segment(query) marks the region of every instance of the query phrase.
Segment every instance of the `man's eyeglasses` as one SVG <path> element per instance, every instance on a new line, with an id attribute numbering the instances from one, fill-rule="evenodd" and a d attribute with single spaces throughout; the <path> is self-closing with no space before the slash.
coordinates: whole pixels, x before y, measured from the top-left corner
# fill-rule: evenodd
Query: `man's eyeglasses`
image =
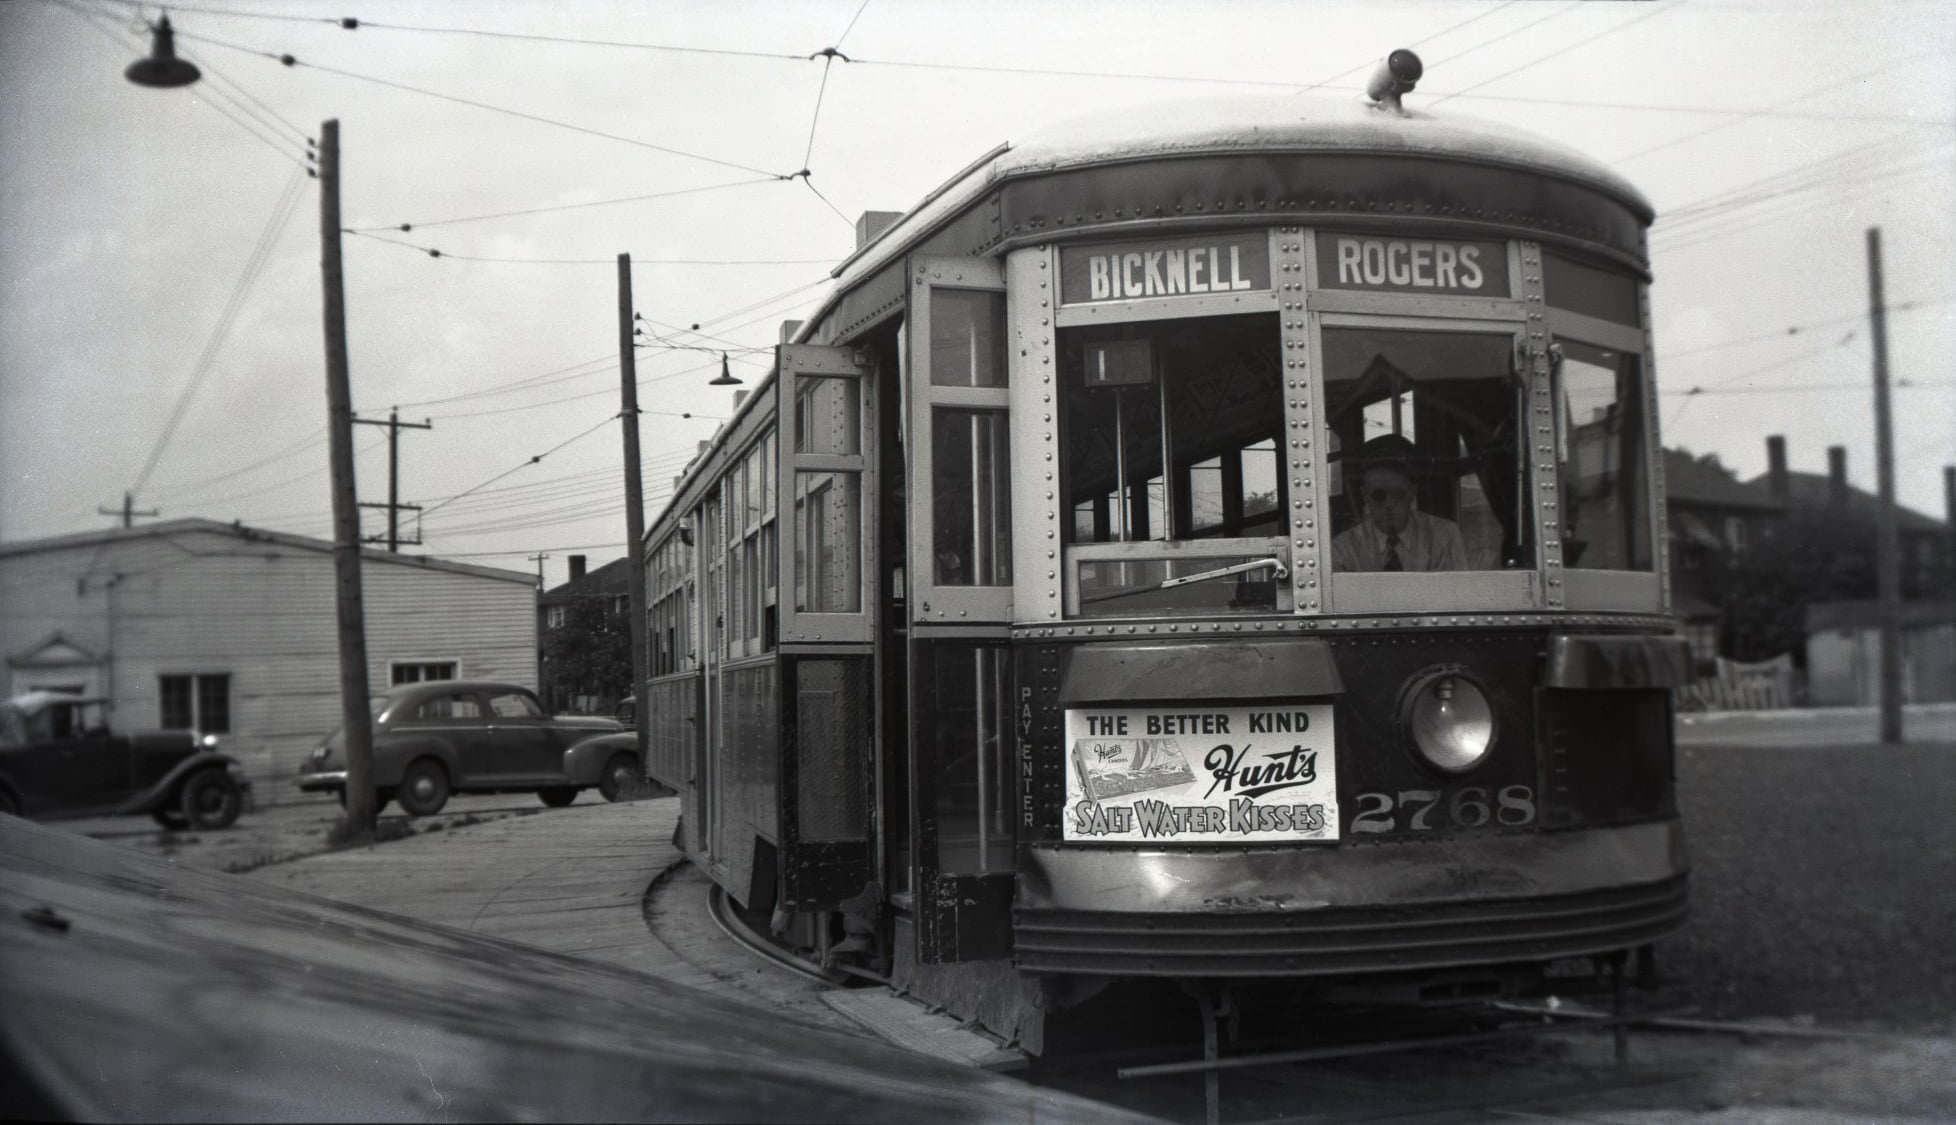
<path id="1" fill-rule="evenodd" d="M 1382 504 L 1392 501 L 1407 500 L 1412 496 L 1412 489 L 1403 487 L 1380 487 L 1366 490 L 1364 494 L 1365 498 L 1369 503 Z"/>

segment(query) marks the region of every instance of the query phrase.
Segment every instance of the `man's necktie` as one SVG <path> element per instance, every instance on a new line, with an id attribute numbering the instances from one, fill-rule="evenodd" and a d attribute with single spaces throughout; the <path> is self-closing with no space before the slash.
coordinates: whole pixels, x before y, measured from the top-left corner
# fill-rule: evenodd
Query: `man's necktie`
<path id="1" fill-rule="evenodd" d="M 1386 538 L 1387 552 L 1383 570 L 1389 572 L 1402 572 L 1405 568 L 1398 552 L 1399 537 L 1395 534 L 1388 534 Z"/>

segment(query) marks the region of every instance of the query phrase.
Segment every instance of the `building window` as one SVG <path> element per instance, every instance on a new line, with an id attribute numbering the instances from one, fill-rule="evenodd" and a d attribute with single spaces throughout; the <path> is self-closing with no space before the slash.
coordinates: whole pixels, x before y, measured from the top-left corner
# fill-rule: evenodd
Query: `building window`
<path id="1" fill-rule="evenodd" d="M 1686 625 L 1686 634 L 1695 663 L 1702 665 L 1713 663 L 1718 655 L 1718 641 L 1719 629 L 1716 622 L 1691 622 Z"/>
<path id="2" fill-rule="evenodd" d="M 198 675 L 165 675 L 159 677 L 160 725 L 164 729 L 195 730 L 207 733 L 227 733 L 231 731 L 229 674 L 202 674 Z"/>
<path id="3" fill-rule="evenodd" d="M 414 661 L 410 662 L 393 662 L 390 667 L 390 683 L 395 686 L 421 682 L 456 679 L 457 666 L 455 661 Z"/>

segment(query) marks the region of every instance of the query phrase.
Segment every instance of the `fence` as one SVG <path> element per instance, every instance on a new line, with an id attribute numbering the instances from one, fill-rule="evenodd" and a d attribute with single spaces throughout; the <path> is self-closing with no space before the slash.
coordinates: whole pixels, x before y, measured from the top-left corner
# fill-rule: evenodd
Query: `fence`
<path id="1" fill-rule="evenodd" d="M 1718 657 L 1715 673 L 1681 689 L 1678 698 L 1680 710 L 1689 711 L 1765 710 L 1795 706 L 1799 702 L 1795 670 L 1789 653 L 1768 660 L 1746 664 Z"/>

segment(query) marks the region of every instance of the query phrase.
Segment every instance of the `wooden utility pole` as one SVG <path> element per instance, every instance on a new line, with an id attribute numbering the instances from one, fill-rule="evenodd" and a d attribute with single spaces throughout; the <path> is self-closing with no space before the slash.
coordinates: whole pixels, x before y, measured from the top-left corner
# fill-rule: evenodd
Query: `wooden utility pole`
<path id="1" fill-rule="evenodd" d="M 389 431 L 389 499 L 387 503 L 361 503 L 360 508 L 385 508 L 388 512 L 388 531 L 385 537 L 390 552 L 397 553 L 400 543 L 398 515 L 401 510 L 421 511 L 421 505 L 401 504 L 398 500 L 398 434 L 401 429 L 432 430 L 431 419 L 419 424 L 399 422 L 397 409 L 390 409 L 388 421 L 353 418 L 352 423 L 387 427 Z M 378 541 L 383 537 L 371 536 L 366 541 Z M 418 535 L 411 545 L 418 545 L 420 541 Z"/>
<path id="2" fill-rule="evenodd" d="M 649 701 L 647 697 L 646 602 L 645 572 L 642 560 L 644 521 L 639 441 L 639 413 L 636 390 L 632 286 L 629 253 L 618 254 L 618 299 L 621 396 L 628 543 L 626 551 L 630 641 L 632 650 L 636 742 L 639 767 L 642 773 L 649 762 Z"/>
<path id="3" fill-rule="evenodd" d="M 119 508 L 111 509 L 98 505 L 98 515 L 119 516 L 124 528 L 132 528 L 134 517 L 154 517 L 160 514 L 157 510 L 134 510 L 133 505 L 133 494 L 125 492 L 123 503 Z"/>
<path id="4" fill-rule="evenodd" d="M 1882 283 L 1880 229 L 1872 226 L 1866 231 L 1869 271 L 1878 493 L 1876 559 L 1880 634 L 1879 699 L 1881 742 L 1898 745 L 1903 739 L 1902 704 L 1902 674 L 1903 652 L 1900 624 L 1900 548 L 1895 498 L 1893 452 L 1885 312 Z"/>
<path id="5" fill-rule="evenodd" d="M 346 756 L 345 831 L 350 839 L 371 838 L 377 812 L 371 771 L 372 739 L 360 561 L 359 509 L 356 498 L 351 399 L 346 338 L 339 187 L 339 122 L 335 119 L 323 122 L 319 147 L 324 328 L 334 529 L 334 547 L 342 723 Z"/>

